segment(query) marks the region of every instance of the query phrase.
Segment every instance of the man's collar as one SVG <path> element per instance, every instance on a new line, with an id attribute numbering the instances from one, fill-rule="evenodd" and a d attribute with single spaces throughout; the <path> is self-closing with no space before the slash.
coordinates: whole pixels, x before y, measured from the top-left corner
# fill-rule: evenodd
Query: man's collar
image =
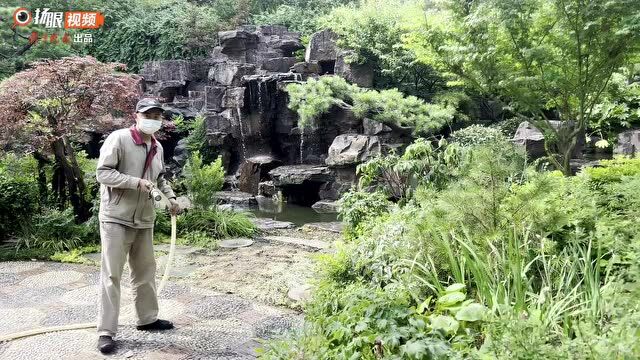
<path id="1" fill-rule="evenodd" d="M 128 129 L 130 129 L 131 135 L 133 139 L 135 144 L 140 145 L 144 144 L 144 141 L 142 136 L 139 131 L 135 125 L 133 125 Z M 156 148 L 156 141 L 155 137 L 151 134 L 151 144 L 152 148 Z"/>

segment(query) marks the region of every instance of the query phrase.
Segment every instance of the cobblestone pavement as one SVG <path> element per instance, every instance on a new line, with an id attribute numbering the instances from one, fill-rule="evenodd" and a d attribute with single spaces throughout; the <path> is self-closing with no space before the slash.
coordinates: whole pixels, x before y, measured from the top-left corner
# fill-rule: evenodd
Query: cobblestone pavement
<path id="1" fill-rule="evenodd" d="M 260 344 L 260 339 L 266 339 L 300 324 L 302 316 L 290 310 L 265 305 L 239 297 L 181 283 L 170 282 L 159 297 L 160 307 L 160 317 L 174 322 L 176 328 L 165 332 L 136 331 L 133 303 L 128 284 L 128 273 L 125 269 L 121 304 L 120 327 L 116 339 L 119 351 L 109 356 L 102 355 L 96 350 L 97 338 L 95 329 L 77 330 L 43 334 L 15 340 L 0 344 L 0 359 L 112 359 L 253 359 Z M 0 262 L 0 336 L 35 328 L 78 323 L 95 322 L 97 313 L 97 285 L 99 268 L 95 266 L 44 262 Z"/>

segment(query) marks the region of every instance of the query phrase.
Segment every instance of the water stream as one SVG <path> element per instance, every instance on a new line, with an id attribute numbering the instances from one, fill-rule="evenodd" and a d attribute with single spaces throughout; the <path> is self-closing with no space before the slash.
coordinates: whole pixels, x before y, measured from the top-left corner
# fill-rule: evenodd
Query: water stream
<path id="1" fill-rule="evenodd" d="M 247 152 L 245 142 L 245 137 L 243 127 L 241 114 L 240 107 L 236 107 L 236 110 L 238 118 L 238 122 L 240 130 L 241 138 L 241 143 L 244 159 L 248 158 L 247 157 Z"/>
<path id="2" fill-rule="evenodd" d="M 301 126 L 300 129 L 300 164 L 303 164 L 303 155 L 304 137 L 304 126 Z"/>

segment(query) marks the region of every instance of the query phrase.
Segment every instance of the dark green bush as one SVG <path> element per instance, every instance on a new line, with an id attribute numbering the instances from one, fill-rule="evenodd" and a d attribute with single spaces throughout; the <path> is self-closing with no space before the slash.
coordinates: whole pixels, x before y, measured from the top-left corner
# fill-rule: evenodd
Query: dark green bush
<path id="1" fill-rule="evenodd" d="M 193 208 L 178 216 L 177 221 L 177 230 L 180 236 L 187 235 L 191 232 L 199 232 L 204 233 L 213 239 L 217 239 L 231 237 L 249 237 L 253 235 L 257 232 L 257 228 L 254 223 L 250 220 L 249 215 L 245 213 L 228 210 L 198 209 Z"/>
<path id="2" fill-rule="evenodd" d="M 391 202 L 387 200 L 386 195 L 380 192 L 369 192 L 353 190 L 343 195 L 340 201 L 340 208 L 339 217 L 345 224 L 345 231 L 348 237 L 357 237 L 360 231 L 360 227 L 368 219 L 374 218 L 388 211 Z"/>
<path id="3" fill-rule="evenodd" d="M 55 209 L 47 209 L 43 212 L 33 216 L 28 227 L 25 228 L 20 236 L 18 243 L 18 248 L 37 248 L 55 251 L 56 252 L 64 251 L 79 247 L 87 237 L 88 227 L 84 224 L 76 224 L 72 208 L 68 208 L 63 211 Z"/>
<path id="4" fill-rule="evenodd" d="M 473 146 L 489 144 L 497 142 L 505 143 L 507 140 L 506 136 L 498 129 L 475 124 L 453 132 L 451 136 L 452 141 L 463 146 Z"/>
<path id="5" fill-rule="evenodd" d="M 20 231 L 20 227 L 29 222 L 28 219 L 37 211 L 38 205 L 38 191 L 37 182 L 33 179 L 8 177 L 8 176 L 0 174 L 0 239 L 4 239 L 10 235 Z"/>

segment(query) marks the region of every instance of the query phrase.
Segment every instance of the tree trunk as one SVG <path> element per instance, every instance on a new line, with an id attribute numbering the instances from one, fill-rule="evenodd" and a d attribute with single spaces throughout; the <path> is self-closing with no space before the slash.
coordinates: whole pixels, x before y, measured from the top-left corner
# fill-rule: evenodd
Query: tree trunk
<path id="1" fill-rule="evenodd" d="M 60 171 L 59 176 L 62 175 L 68 192 L 69 198 L 73 208 L 77 224 L 86 221 L 90 216 L 90 205 L 86 200 L 84 196 L 85 190 L 85 186 L 83 176 L 75 158 L 75 154 L 67 138 L 63 136 L 55 140 L 52 145 L 55 158 L 56 166 Z"/>
<path id="2" fill-rule="evenodd" d="M 53 173 L 51 181 L 51 186 L 52 192 L 58 205 L 58 209 L 63 211 L 67 200 L 65 183 L 65 179 L 62 167 L 55 158 L 53 165 Z"/>
<path id="3" fill-rule="evenodd" d="M 38 165 L 38 178 L 39 197 L 40 199 L 39 204 L 40 210 L 47 201 L 47 182 L 45 168 L 46 165 L 52 162 L 43 155 L 36 151 L 33 155 L 37 161 Z"/>

